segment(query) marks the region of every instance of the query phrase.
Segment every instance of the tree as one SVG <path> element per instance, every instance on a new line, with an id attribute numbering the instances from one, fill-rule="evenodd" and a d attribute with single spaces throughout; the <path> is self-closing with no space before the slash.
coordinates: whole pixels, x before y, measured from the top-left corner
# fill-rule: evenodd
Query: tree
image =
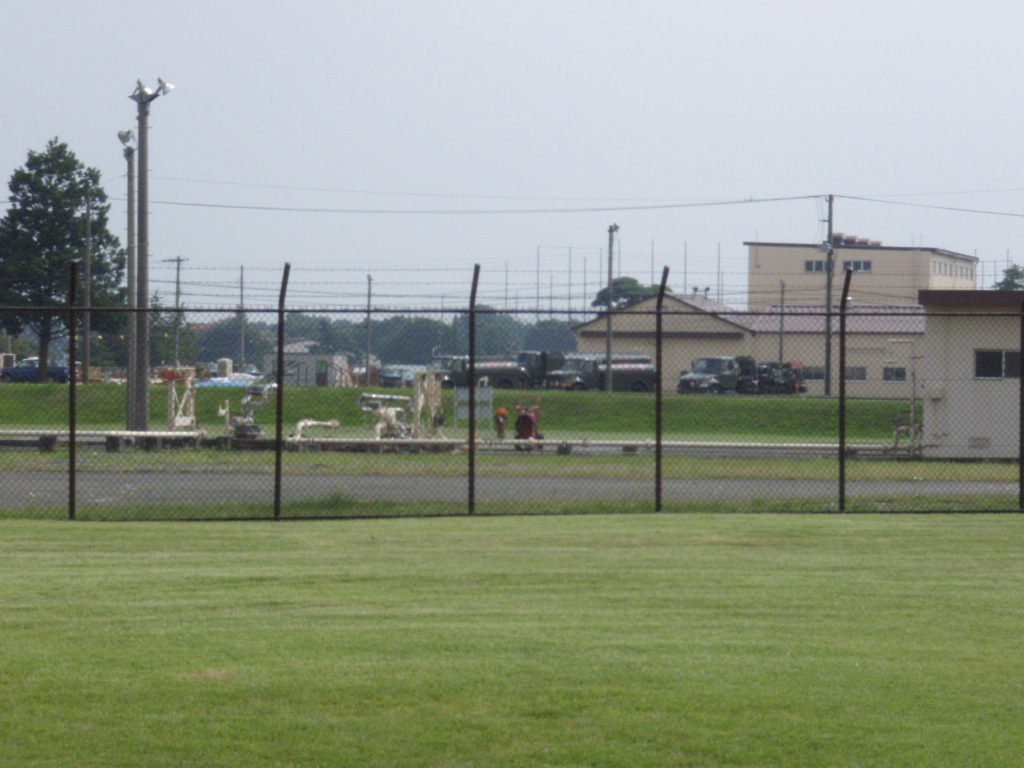
<path id="1" fill-rule="evenodd" d="M 16 307 L 0 314 L 0 324 L 6 333 L 18 333 L 27 328 L 39 338 L 40 376 L 46 373 L 51 341 L 67 334 L 66 308 L 70 286 L 69 270 L 72 259 L 84 259 L 86 252 L 86 230 L 90 231 L 91 305 L 95 307 L 123 305 L 125 294 L 121 286 L 125 258 L 117 239 L 108 229 L 107 215 L 109 208 L 98 170 L 84 166 L 65 143 L 53 138 L 42 153 L 29 151 L 25 166 L 14 171 L 9 182 L 9 208 L 0 223 L 0 306 Z M 125 320 L 116 313 L 100 312 L 93 315 L 95 330 L 114 329 Z M 85 222 L 90 214 L 92 218 L 88 229 Z"/>
<path id="2" fill-rule="evenodd" d="M 646 299 L 656 297 L 660 289 L 658 285 L 643 286 L 633 277 L 619 277 L 612 280 L 615 309 L 624 309 Z M 609 303 L 608 287 L 606 286 L 599 291 L 591 306 L 596 307 L 607 307 Z"/>
<path id="3" fill-rule="evenodd" d="M 992 286 L 992 290 L 998 290 L 1019 291 L 1024 290 L 1024 268 L 1015 264 L 1009 266 L 1003 270 L 1003 277 Z"/>

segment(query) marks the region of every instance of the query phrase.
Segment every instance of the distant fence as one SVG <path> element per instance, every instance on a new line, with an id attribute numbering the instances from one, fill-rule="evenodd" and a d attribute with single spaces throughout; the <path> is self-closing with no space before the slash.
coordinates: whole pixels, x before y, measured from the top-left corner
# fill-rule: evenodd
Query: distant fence
<path id="1" fill-rule="evenodd" d="M 589 316 L 554 310 L 511 311 L 477 305 L 475 276 L 465 307 L 401 310 L 382 308 L 288 309 L 286 268 L 277 310 L 83 308 L 72 298 L 64 308 L 0 307 L 0 316 L 36 321 L 53 311 L 51 354 L 77 373 L 66 383 L 0 383 L 0 517 L 106 520 L 356 518 L 406 516 L 684 512 L 1022 512 L 1021 313 L 1018 297 L 988 312 L 952 307 L 856 307 L 849 300 L 851 272 L 835 311 L 800 306 L 741 313 L 699 297 L 666 292 L 639 304 Z M 145 351 L 137 345 L 140 318 L 147 322 Z M 80 334 L 89 311 L 91 334 Z"/>

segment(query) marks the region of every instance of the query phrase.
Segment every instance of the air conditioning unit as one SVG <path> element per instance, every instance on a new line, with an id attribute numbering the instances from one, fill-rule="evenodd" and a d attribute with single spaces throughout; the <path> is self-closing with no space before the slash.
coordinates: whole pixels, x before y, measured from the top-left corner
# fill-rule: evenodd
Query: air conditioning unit
<path id="1" fill-rule="evenodd" d="M 0 353 L 0 367 L 11 367 L 15 365 L 16 359 L 14 353 Z"/>

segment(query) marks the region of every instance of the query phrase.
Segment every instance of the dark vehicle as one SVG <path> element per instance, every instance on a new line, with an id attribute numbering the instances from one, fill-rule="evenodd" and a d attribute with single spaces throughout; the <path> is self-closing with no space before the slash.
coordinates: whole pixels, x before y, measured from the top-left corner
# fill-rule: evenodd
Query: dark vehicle
<path id="1" fill-rule="evenodd" d="M 517 355 L 517 363 L 529 373 L 532 382 L 531 387 L 542 388 L 549 372 L 559 369 L 564 365 L 566 354 L 561 352 L 520 351 Z"/>
<path id="2" fill-rule="evenodd" d="M 10 383 L 19 382 L 39 382 L 39 357 L 30 357 L 22 360 L 13 366 L 3 368 L 0 372 L 0 380 Z M 69 376 L 69 369 L 65 366 L 58 366 L 50 365 L 47 369 L 44 379 L 49 382 L 67 383 Z"/>
<path id="3" fill-rule="evenodd" d="M 476 360 L 474 370 L 475 385 L 485 378 L 489 386 L 500 389 L 524 389 L 532 386 L 532 378 L 529 372 L 516 361 L 505 359 L 491 359 L 485 358 Z M 469 384 L 469 360 L 467 356 L 440 356 L 434 358 L 435 367 L 442 372 L 441 386 L 445 388 L 464 387 Z"/>
<path id="4" fill-rule="evenodd" d="M 691 370 L 682 374 L 677 384 L 677 392 L 681 394 L 690 393 L 721 394 L 728 392 L 752 394 L 758 393 L 758 370 L 753 357 L 742 356 L 738 357 L 708 357 L 698 358 L 693 361 Z"/>
<path id="5" fill-rule="evenodd" d="M 806 388 L 803 383 L 802 370 L 794 367 L 789 363 L 781 364 L 776 362 L 758 363 L 758 394 L 794 394 L 806 392 Z"/>
<path id="6" fill-rule="evenodd" d="M 545 380 L 545 388 L 580 391 L 605 389 L 607 365 L 606 357 L 598 354 L 593 355 L 567 354 L 562 368 L 549 373 Z M 646 392 L 655 390 L 657 379 L 657 372 L 647 355 L 619 355 L 612 358 L 612 391 Z"/>
<path id="7" fill-rule="evenodd" d="M 419 365 L 386 365 L 380 371 L 378 377 L 380 386 L 392 388 L 411 388 L 414 386 L 415 374 L 420 371 L 426 370 L 425 366 Z"/>

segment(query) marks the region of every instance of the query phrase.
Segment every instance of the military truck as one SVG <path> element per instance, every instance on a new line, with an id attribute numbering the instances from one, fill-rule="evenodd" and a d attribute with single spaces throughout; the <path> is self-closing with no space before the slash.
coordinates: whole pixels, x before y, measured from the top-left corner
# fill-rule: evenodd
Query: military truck
<path id="1" fill-rule="evenodd" d="M 475 361 L 474 371 L 475 385 L 485 378 L 490 386 L 499 389 L 523 389 L 531 387 L 533 380 L 530 372 L 514 360 L 495 358 L 482 358 Z M 441 386 L 448 389 L 469 386 L 469 356 L 446 355 L 433 358 L 433 365 L 441 374 Z"/>
<path id="2" fill-rule="evenodd" d="M 748 356 L 730 357 L 701 357 L 692 361 L 691 369 L 682 373 L 677 384 L 677 392 L 681 394 L 692 393 L 714 394 L 735 393 L 758 394 L 758 373 L 757 366 L 753 358 Z"/>
<path id="3" fill-rule="evenodd" d="M 545 379 L 545 388 L 577 391 L 604 390 L 606 385 L 607 359 L 605 355 L 597 354 L 566 354 L 563 367 L 550 372 Z M 654 390 L 657 384 L 657 372 L 647 355 L 617 355 L 612 357 L 611 380 L 613 391 L 649 392 Z"/>

